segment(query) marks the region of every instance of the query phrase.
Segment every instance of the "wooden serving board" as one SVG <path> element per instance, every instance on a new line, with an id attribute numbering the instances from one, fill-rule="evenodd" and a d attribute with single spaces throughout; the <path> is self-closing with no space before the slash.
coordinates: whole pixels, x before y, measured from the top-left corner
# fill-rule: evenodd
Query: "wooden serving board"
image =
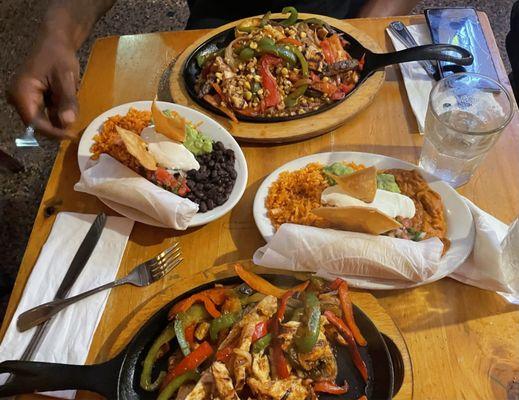
<path id="1" fill-rule="evenodd" d="M 174 102 L 196 109 L 212 117 L 225 127 L 236 139 L 249 142 L 268 143 L 284 143 L 314 137 L 335 129 L 368 106 L 373 100 L 385 79 L 385 71 L 377 71 L 364 81 L 347 99 L 328 110 L 318 114 L 290 121 L 266 123 L 234 122 L 227 118 L 214 113 L 198 105 L 187 92 L 182 74 L 186 60 L 193 51 L 204 42 L 215 35 L 239 24 L 243 20 L 238 20 L 222 26 L 211 31 L 194 42 L 183 51 L 175 61 L 169 76 L 169 91 Z M 365 33 L 346 22 L 336 19 L 324 16 L 303 13 L 299 15 L 301 19 L 314 18 L 319 18 L 326 21 L 331 25 L 349 34 L 356 39 L 365 47 L 374 52 L 383 52 L 377 42 Z M 279 13 L 271 15 L 273 19 L 287 17 Z"/>
<path id="2" fill-rule="evenodd" d="M 181 279 L 175 279 L 174 284 L 160 292 L 142 304 L 125 318 L 121 324 L 113 329 L 108 335 L 96 356 L 89 358 L 88 363 L 99 363 L 111 359 L 125 347 L 138 331 L 143 324 L 156 312 L 173 299 L 190 290 L 203 284 L 235 275 L 233 266 L 234 262 L 211 267 L 206 270 Z M 405 373 L 403 384 L 394 398 L 403 400 L 412 398 L 413 392 L 413 372 L 408 350 L 405 342 L 399 330 L 392 319 L 373 296 L 367 292 L 351 291 L 352 301 L 373 321 L 377 328 L 394 342 L 402 355 Z M 268 269 L 254 265 L 251 260 L 244 260 L 239 262 L 258 273 L 287 274 L 287 271 Z M 85 392 L 78 395 L 77 399 L 92 399 L 94 394 Z M 296 278 L 304 279 L 309 275 L 304 273 L 295 273 Z"/>

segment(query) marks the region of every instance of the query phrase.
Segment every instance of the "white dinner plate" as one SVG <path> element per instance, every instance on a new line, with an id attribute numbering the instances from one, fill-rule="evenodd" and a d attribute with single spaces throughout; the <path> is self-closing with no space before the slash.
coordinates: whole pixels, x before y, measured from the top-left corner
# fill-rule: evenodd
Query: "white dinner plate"
<path id="1" fill-rule="evenodd" d="M 395 284 L 384 284 L 369 282 L 354 285 L 354 286 L 367 289 L 391 289 L 412 287 L 435 281 L 449 274 L 462 264 L 469 255 L 473 247 L 475 232 L 472 215 L 468 207 L 463 200 L 452 187 L 413 164 L 394 158 L 376 154 L 357 152 L 328 152 L 307 156 L 291 161 L 280 167 L 266 177 L 257 191 L 254 202 L 253 211 L 255 222 L 263 238 L 268 242 L 273 237 L 275 230 L 268 217 L 265 202 L 269 187 L 278 177 L 281 172 L 297 170 L 314 161 L 326 165 L 339 161 L 344 161 L 371 166 L 375 166 L 379 169 L 387 169 L 394 168 L 418 170 L 432 189 L 439 193 L 442 198 L 445 208 L 447 224 L 447 236 L 451 243 L 449 250 L 442 258 L 440 268 L 441 273 L 434 274 L 426 281 L 418 283 L 406 282 Z"/>
<path id="2" fill-rule="evenodd" d="M 243 153 L 237 142 L 225 128 L 209 117 L 197 111 L 184 106 L 172 103 L 158 101 L 157 105 L 162 110 L 170 109 L 175 111 L 198 127 L 200 132 L 216 141 L 221 141 L 227 149 L 232 149 L 235 154 L 235 166 L 237 177 L 234 187 L 228 199 L 224 204 L 204 213 L 198 213 L 190 220 L 189 227 L 194 227 L 206 224 L 223 216 L 235 206 L 242 196 L 246 187 L 248 172 L 246 161 Z M 92 154 L 90 150 L 93 143 L 93 139 L 107 118 L 118 114 L 125 115 L 131 107 L 143 111 L 150 111 L 152 101 L 138 101 L 117 106 L 105 112 L 93 120 L 85 130 L 81 138 L 78 149 L 78 162 L 81 173 L 83 172 Z M 100 199 L 108 206 L 120 214 L 139 222 L 146 224 L 161 227 L 165 226 L 140 211 L 106 199 Z"/>

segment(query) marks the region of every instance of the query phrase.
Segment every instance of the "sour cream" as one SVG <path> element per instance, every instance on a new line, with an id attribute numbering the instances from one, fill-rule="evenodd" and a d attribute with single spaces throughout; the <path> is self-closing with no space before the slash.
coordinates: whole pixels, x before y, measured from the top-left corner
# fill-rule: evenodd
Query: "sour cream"
<path id="1" fill-rule="evenodd" d="M 399 216 L 405 218 L 413 218 L 416 212 L 414 203 L 410 197 L 398 193 L 377 189 L 373 202 L 369 203 L 363 201 L 355 198 L 343 192 L 339 186 L 337 185 L 326 188 L 321 195 L 321 203 L 328 206 L 341 207 L 356 206 L 370 208 L 375 208 L 393 218 Z"/>
<path id="2" fill-rule="evenodd" d="M 155 131 L 153 127 L 147 127 L 141 132 L 141 136 L 148 144 L 148 151 L 154 156 L 157 161 L 158 165 L 168 169 L 176 169 L 186 171 L 192 170 L 193 169 L 198 170 L 200 166 L 194 155 L 182 144 L 173 141 L 167 137 Z"/>

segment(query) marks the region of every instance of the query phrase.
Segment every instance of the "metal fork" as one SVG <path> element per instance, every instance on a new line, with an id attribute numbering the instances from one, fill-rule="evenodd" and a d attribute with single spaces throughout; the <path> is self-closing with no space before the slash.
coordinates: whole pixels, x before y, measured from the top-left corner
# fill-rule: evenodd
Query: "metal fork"
<path id="1" fill-rule="evenodd" d="M 135 267 L 129 274 L 122 278 L 85 292 L 69 298 L 55 300 L 35 307 L 19 315 L 17 322 L 17 327 L 20 332 L 27 330 L 44 322 L 66 307 L 93 294 L 125 284 L 130 284 L 140 287 L 146 286 L 161 279 L 182 262 L 181 253 L 181 249 L 179 243 L 175 241 L 175 244 L 151 259 Z"/>
<path id="2" fill-rule="evenodd" d="M 15 139 L 15 143 L 17 147 L 39 147 L 39 143 L 38 142 L 34 136 L 35 131 L 34 126 L 31 124 L 26 127 L 24 134 L 20 137 Z"/>

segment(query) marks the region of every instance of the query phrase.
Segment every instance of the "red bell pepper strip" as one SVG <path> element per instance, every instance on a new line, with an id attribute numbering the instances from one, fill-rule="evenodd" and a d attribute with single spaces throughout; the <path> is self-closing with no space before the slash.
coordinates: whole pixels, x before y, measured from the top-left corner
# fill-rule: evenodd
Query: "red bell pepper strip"
<path id="1" fill-rule="evenodd" d="M 320 42 L 320 46 L 323 52 L 324 57 L 326 62 L 329 64 L 333 64 L 336 60 L 335 61 L 335 56 L 330 43 L 328 40 L 329 39 L 325 39 Z"/>
<path id="2" fill-rule="evenodd" d="M 366 365 L 363 360 L 359 352 L 356 344 L 352 334 L 346 325 L 343 320 L 338 317 L 331 311 L 327 310 L 324 314 L 330 323 L 336 327 L 339 332 L 344 338 L 348 344 L 348 347 L 353 360 L 354 364 L 359 371 L 365 382 L 367 382 L 368 378 L 368 371 Z"/>
<path id="3" fill-rule="evenodd" d="M 339 394 L 343 394 L 347 393 L 348 389 L 349 389 L 348 384 L 346 381 L 342 387 L 341 387 L 330 381 L 319 381 L 314 384 L 313 388 L 315 392 L 334 394 L 338 395 Z"/>
<path id="4" fill-rule="evenodd" d="M 265 336 L 268 332 L 268 322 L 266 321 L 261 321 L 256 324 L 251 340 L 253 344 L 256 341 Z"/>
<path id="5" fill-rule="evenodd" d="M 272 352 L 275 371 L 278 379 L 285 379 L 290 377 L 290 374 L 287 361 L 280 344 L 275 340 L 272 348 Z"/>
<path id="6" fill-rule="evenodd" d="M 253 272 L 246 269 L 240 264 L 235 264 L 235 271 L 238 276 L 253 289 L 263 294 L 267 295 L 271 295 L 277 298 L 281 299 L 287 291 L 287 289 L 283 289 L 276 286 L 272 284 L 263 278 Z M 295 292 L 300 292 L 305 290 L 309 283 L 310 282 L 306 281 L 291 288 L 289 290 Z"/>
<path id="7" fill-rule="evenodd" d="M 194 323 L 190 325 L 185 329 L 185 338 L 188 343 L 189 343 L 190 347 L 193 347 L 195 340 L 194 334 L 196 326 L 196 323 Z"/>
<path id="8" fill-rule="evenodd" d="M 329 38 L 327 39 L 333 52 L 335 57 L 335 61 L 340 61 L 345 60 L 350 58 L 349 54 L 345 51 L 341 42 L 338 35 L 334 34 Z"/>
<path id="9" fill-rule="evenodd" d="M 234 347 L 230 346 L 222 349 L 218 350 L 215 357 L 217 361 L 226 362 L 228 361 L 233 352 Z"/>
<path id="10" fill-rule="evenodd" d="M 276 80 L 270 71 L 270 67 L 281 63 L 282 59 L 278 57 L 273 56 L 269 54 L 264 54 L 260 60 L 260 66 L 259 70 L 262 80 L 262 84 L 263 88 L 266 93 L 264 93 L 265 107 L 271 107 L 275 106 L 280 103 L 281 99 L 281 95 L 280 95 Z"/>
<path id="11" fill-rule="evenodd" d="M 359 61 L 358 68 L 361 72 L 363 70 L 365 63 L 365 52 L 360 59 Z"/>
<path id="12" fill-rule="evenodd" d="M 281 44 L 291 44 L 297 46 L 303 46 L 303 43 L 299 41 L 296 39 L 290 37 L 286 37 L 286 38 L 281 39 L 276 43 Z"/>
<path id="13" fill-rule="evenodd" d="M 199 302 L 203 303 L 207 311 L 213 318 L 217 318 L 221 316 L 221 313 L 217 309 L 214 302 L 211 299 L 211 298 L 202 292 L 201 293 L 197 293 L 186 299 L 174 305 L 170 311 L 168 315 L 168 319 L 173 319 L 176 314 L 187 311 L 194 303 Z"/>
<path id="14" fill-rule="evenodd" d="M 336 278 L 334 281 L 329 284 L 329 288 L 332 290 L 336 290 L 338 289 L 340 285 L 343 280 L 340 278 Z"/>
<path id="15" fill-rule="evenodd" d="M 355 86 L 356 85 L 352 83 L 348 84 L 341 83 L 339 86 L 339 90 L 343 92 L 345 94 L 347 94 L 353 90 Z"/>
<path id="16" fill-rule="evenodd" d="M 207 341 L 205 341 L 187 356 L 180 361 L 174 368 L 169 371 L 164 380 L 162 384 L 162 389 L 171 381 L 176 377 L 185 373 L 189 371 L 193 371 L 197 368 L 208 358 L 213 354 L 213 349 Z"/>
<path id="17" fill-rule="evenodd" d="M 348 285 L 346 281 L 344 281 L 339 285 L 338 292 L 339 298 L 341 306 L 343 313 L 343 318 L 354 337 L 356 342 L 361 346 L 366 346 L 367 342 L 361 333 L 354 319 L 352 303 L 348 293 Z"/>
<path id="18" fill-rule="evenodd" d="M 277 311 L 277 315 L 276 315 L 279 322 L 282 322 L 286 310 L 288 299 L 293 296 L 294 292 L 290 291 L 287 291 L 281 298 L 279 307 Z"/>

